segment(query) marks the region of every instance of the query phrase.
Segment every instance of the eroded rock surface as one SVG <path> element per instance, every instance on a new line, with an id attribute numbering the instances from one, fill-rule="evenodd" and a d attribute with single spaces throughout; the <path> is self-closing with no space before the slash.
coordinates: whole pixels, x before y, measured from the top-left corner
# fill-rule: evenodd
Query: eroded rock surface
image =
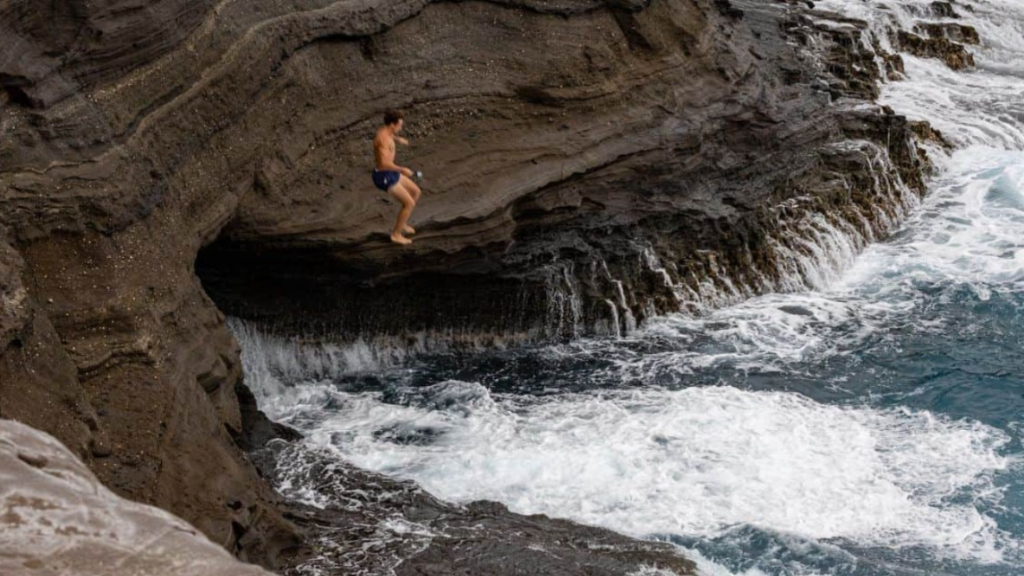
<path id="1" fill-rule="evenodd" d="M 0 572 L 6 576 L 137 576 L 141 574 L 156 576 L 270 576 L 264 569 L 241 563 L 186 522 L 156 507 L 140 504 L 117 496 L 104 486 L 80 460 L 55 438 L 14 421 L 0 419 Z"/>
<path id="2" fill-rule="evenodd" d="M 917 56 L 928 58 L 935 58 L 941 60 L 954 70 L 961 70 L 975 66 L 973 57 L 963 44 L 950 40 L 949 36 L 956 37 L 953 30 L 964 33 L 958 29 L 943 29 L 941 33 L 932 28 L 928 28 L 930 37 L 926 38 L 904 31 L 898 32 L 898 40 L 902 49 Z"/>

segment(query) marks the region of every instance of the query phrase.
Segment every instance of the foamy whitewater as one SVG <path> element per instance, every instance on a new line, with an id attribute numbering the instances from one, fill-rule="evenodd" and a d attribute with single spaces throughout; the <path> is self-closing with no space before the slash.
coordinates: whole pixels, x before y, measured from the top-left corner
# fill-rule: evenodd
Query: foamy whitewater
<path id="1" fill-rule="evenodd" d="M 448 501 L 499 500 L 520 513 L 545 513 L 678 544 L 706 575 L 1024 575 L 1024 250 L 1024 0 L 958 1 L 963 23 L 977 27 L 984 45 L 974 48 L 978 69 L 957 74 L 936 61 L 905 56 L 908 80 L 885 85 L 882 101 L 912 118 L 928 120 L 960 147 L 952 156 L 931 152 L 941 167 L 923 204 L 891 240 L 870 246 L 836 279 L 816 291 L 759 297 L 700 317 L 681 315 L 660 318 L 625 336 L 496 352 L 414 354 L 368 346 L 306 346 L 263 335 L 236 321 L 249 383 L 268 415 L 305 431 L 308 441 L 362 467 L 416 481 Z M 892 19 L 910 29 L 914 13 L 931 1 L 820 0 L 816 6 L 867 20 L 880 31 Z"/>

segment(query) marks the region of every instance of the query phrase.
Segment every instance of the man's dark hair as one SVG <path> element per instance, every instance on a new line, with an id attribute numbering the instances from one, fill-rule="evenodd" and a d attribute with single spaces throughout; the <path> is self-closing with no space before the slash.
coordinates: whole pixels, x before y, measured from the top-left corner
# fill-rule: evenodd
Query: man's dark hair
<path id="1" fill-rule="evenodd" d="M 387 110 L 384 115 L 384 125 L 391 125 L 396 123 L 404 118 L 402 112 L 395 110 Z"/>

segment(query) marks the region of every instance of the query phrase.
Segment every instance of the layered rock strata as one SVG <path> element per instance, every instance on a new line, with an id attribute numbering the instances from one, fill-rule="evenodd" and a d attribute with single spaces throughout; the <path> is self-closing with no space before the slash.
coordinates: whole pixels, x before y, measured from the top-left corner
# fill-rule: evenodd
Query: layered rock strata
<path id="1" fill-rule="evenodd" d="M 294 123 L 305 127 L 328 118 L 324 132 L 287 138 L 292 145 L 259 162 L 252 185 L 222 237 L 200 255 L 199 274 L 222 309 L 293 332 L 317 332 L 342 338 L 394 336 L 507 340 L 622 332 L 648 316 L 682 309 L 699 310 L 766 291 L 805 287 L 821 262 L 797 263 L 817 256 L 807 245 L 838 229 L 858 243 L 884 235 L 923 188 L 921 173 L 925 163 L 903 118 L 864 103 L 875 98 L 888 61 L 893 77 L 902 69 L 897 56 L 883 51 L 864 23 L 797 5 L 734 2 L 727 12 L 717 3 L 654 3 L 638 12 L 595 11 L 573 17 L 539 16 L 535 25 L 544 42 L 511 52 L 520 16 L 482 3 L 470 34 L 450 45 L 450 6 L 434 8 L 380 36 L 340 65 L 333 51 L 312 51 L 290 60 L 293 77 L 281 85 L 291 102 L 303 103 Z M 384 78 L 360 91 L 359 101 L 405 108 L 414 145 L 404 159 L 427 172 L 425 198 L 412 219 L 420 232 L 412 247 L 397 251 L 386 235 L 396 207 L 373 190 L 367 177 L 368 139 L 377 117 L 357 114 L 351 104 L 319 106 L 324 94 L 342 90 L 342 70 Z M 390 77 L 412 78 L 438 61 L 447 65 L 444 87 L 428 79 L 404 99 L 394 97 Z M 490 50 L 482 36 L 501 38 Z M 439 53 L 454 49 L 457 62 Z"/>

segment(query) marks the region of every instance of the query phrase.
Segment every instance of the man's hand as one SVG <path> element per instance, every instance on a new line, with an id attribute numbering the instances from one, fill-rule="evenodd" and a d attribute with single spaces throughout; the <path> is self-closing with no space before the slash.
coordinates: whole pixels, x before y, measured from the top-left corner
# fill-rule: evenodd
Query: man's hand
<path id="1" fill-rule="evenodd" d="M 407 146 L 409 145 L 409 141 L 403 137 L 395 136 L 394 139 L 401 144 Z"/>
<path id="2" fill-rule="evenodd" d="M 401 167 L 400 170 L 402 174 L 409 178 L 413 178 L 414 174 L 414 172 L 410 169 L 405 167 Z"/>

